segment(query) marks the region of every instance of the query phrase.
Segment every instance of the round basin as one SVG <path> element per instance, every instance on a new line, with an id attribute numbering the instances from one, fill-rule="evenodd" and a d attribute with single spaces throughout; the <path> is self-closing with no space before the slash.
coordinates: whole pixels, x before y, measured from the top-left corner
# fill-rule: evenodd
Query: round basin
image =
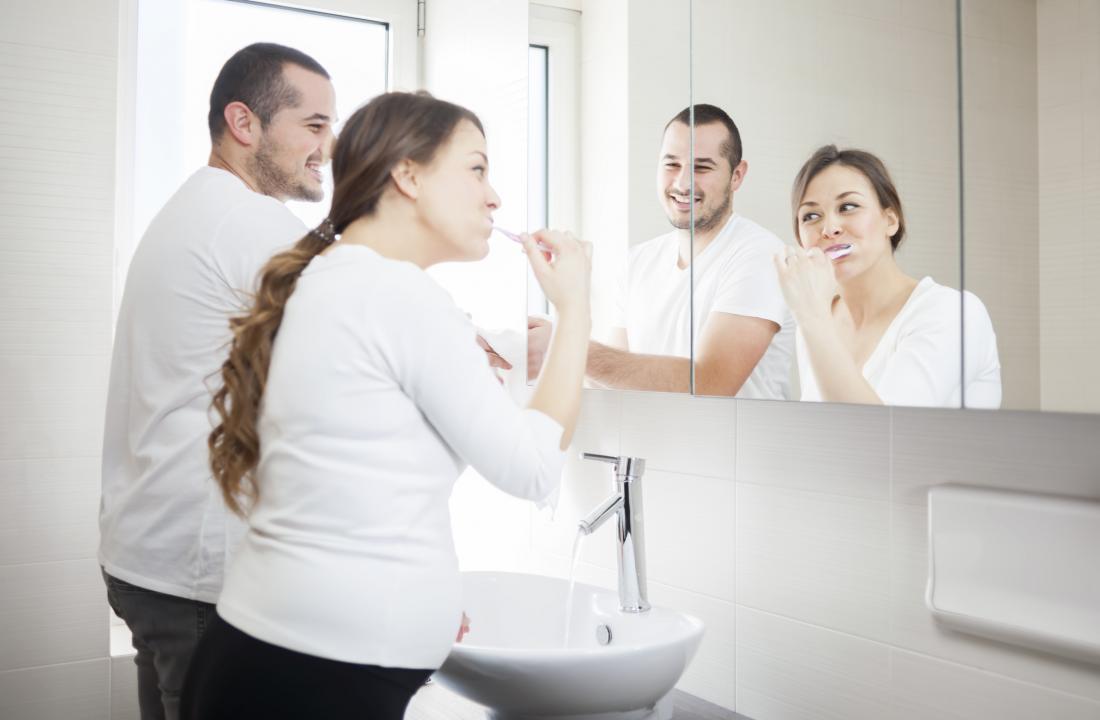
<path id="1" fill-rule="evenodd" d="M 464 608 L 471 621 L 469 634 L 455 647 L 435 677 L 442 685 L 487 708 L 499 720 L 538 718 L 668 718 L 671 714 L 671 702 L 666 698 L 692 659 L 703 634 L 703 623 L 693 616 L 657 607 L 639 614 L 620 612 L 615 592 L 577 583 L 570 604 L 567 580 L 526 574 L 490 572 L 463 573 Z"/>

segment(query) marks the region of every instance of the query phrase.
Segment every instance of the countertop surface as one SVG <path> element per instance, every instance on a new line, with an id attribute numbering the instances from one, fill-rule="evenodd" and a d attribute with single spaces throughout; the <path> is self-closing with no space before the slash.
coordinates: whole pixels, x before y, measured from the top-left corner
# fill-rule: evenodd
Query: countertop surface
<path id="1" fill-rule="evenodd" d="M 433 682 L 423 688 L 413 697 L 405 716 L 406 720 L 486 720 L 486 709 L 482 706 L 466 699 Z M 674 720 L 751 720 L 746 717 L 678 690 L 674 690 Z"/>

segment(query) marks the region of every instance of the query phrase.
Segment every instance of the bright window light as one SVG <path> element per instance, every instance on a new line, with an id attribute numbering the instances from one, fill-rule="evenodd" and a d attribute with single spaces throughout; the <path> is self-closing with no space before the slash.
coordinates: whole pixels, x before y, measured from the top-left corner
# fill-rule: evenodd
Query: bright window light
<path id="1" fill-rule="evenodd" d="M 528 227 L 532 230 L 548 227 L 550 223 L 548 208 L 549 194 L 549 47 L 532 44 L 529 48 L 528 134 Z M 549 313 L 549 305 L 530 269 L 528 270 L 528 311 L 537 314 Z"/>
<path id="2" fill-rule="evenodd" d="M 197 120 L 188 124 L 185 145 L 189 169 L 204 164 L 211 145 L 204 121 L 209 107 L 209 93 L 218 72 L 226 59 L 242 47 L 255 42 L 274 42 L 299 49 L 317 60 L 330 73 L 336 92 L 337 119 L 343 121 L 361 105 L 387 88 L 387 26 L 383 23 L 337 15 L 236 0 L 190 0 L 187 17 L 185 53 L 187 57 L 184 84 L 186 116 Z M 314 227 L 326 216 L 332 189 L 331 172 L 325 167 L 325 202 L 289 202 L 288 207 L 310 227 Z"/>

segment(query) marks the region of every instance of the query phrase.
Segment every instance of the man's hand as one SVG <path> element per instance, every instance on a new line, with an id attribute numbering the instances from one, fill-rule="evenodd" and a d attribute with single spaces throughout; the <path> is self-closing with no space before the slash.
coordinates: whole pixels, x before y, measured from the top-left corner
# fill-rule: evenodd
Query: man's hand
<path id="1" fill-rule="evenodd" d="M 463 612 L 459 630 L 458 631 L 455 642 L 458 643 L 462 642 L 465 635 L 469 633 L 470 629 L 470 618 Z"/>
<path id="2" fill-rule="evenodd" d="M 541 370 L 552 335 L 553 325 L 549 320 L 543 318 L 530 316 L 528 320 L 527 337 L 527 379 L 529 383 L 536 378 Z"/>
<path id="3" fill-rule="evenodd" d="M 476 338 L 478 345 L 485 351 L 488 358 L 490 367 L 494 369 L 494 373 L 501 384 L 505 381 L 495 369 L 511 370 L 513 366 L 502 356 L 498 354 L 480 334 Z"/>

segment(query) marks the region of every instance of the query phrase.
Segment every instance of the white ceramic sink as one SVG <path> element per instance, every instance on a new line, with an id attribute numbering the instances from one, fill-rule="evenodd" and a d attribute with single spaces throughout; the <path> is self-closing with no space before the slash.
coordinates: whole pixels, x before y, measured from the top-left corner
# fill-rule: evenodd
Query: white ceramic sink
<path id="1" fill-rule="evenodd" d="M 657 607 L 639 615 L 619 612 L 617 593 L 577 583 L 567 639 L 565 635 L 568 580 L 515 573 L 480 572 L 463 574 L 464 607 L 471 620 L 470 631 L 434 676 L 442 685 L 490 709 L 491 714 L 500 720 L 524 718 L 638 718 L 666 719 L 671 716 L 671 700 L 667 697 L 695 654 L 705 628 L 700 620 L 689 615 Z M 610 630 L 610 642 L 601 645 L 607 634 L 603 628 Z"/>

